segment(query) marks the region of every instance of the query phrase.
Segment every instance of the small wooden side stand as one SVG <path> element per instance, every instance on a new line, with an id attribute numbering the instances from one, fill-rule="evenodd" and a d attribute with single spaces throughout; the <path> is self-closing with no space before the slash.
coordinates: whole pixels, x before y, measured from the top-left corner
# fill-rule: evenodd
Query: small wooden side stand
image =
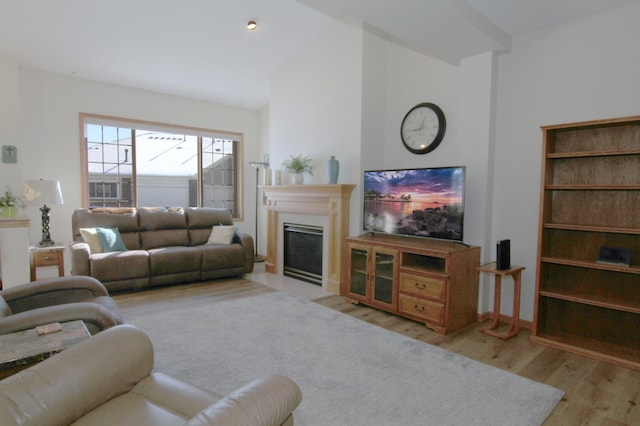
<path id="1" fill-rule="evenodd" d="M 30 247 L 30 281 L 36 281 L 36 271 L 38 267 L 57 266 L 59 278 L 64 276 L 64 254 L 65 245 L 57 245 L 59 246 L 40 247 L 36 246 Z"/>
<path id="2" fill-rule="evenodd" d="M 515 265 L 511 265 L 510 269 L 500 270 L 496 269 L 496 263 L 494 262 L 477 267 L 478 271 L 495 275 L 493 320 L 491 325 L 480 330 L 487 334 L 504 339 L 507 339 L 517 334 L 519 330 L 519 318 L 521 291 L 521 273 L 526 267 Z M 505 332 L 497 332 L 496 329 L 499 325 L 500 319 L 501 285 L 502 277 L 512 276 L 514 283 L 513 319 L 509 330 Z"/>

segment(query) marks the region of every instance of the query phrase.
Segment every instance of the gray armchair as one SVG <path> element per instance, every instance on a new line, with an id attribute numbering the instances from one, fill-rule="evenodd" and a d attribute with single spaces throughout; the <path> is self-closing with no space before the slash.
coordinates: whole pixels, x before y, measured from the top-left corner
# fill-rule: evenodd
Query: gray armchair
<path id="1" fill-rule="evenodd" d="M 201 388 L 154 370 L 153 346 L 149 338 L 142 330 L 130 325 L 119 325 L 75 345 L 38 364 L 0 381 L 0 425 L 89 425 L 93 426 L 126 425 L 142 426 L 146 425 L 289 426 L 293 426 L 293 412 L 302 400 L 301 390 L 291 379 L 278 375 L 269 375 L 255 380 L 225 395 Z M 216 360 L 209 360 L 210 368 L 216 368 Z"/>
<path id="2" fill-rule="evenodd" d="M 41 280 L 13 287 L 0 291 L 0 335 L 33 328 L 37 326 L 57 322 L 65 322 L 77 320 L 82 320 L 92 335 L 123 322 L 115 301 L 110 297 L 105 287 L 96 279 L 85 276 L 73 276 Z"/>

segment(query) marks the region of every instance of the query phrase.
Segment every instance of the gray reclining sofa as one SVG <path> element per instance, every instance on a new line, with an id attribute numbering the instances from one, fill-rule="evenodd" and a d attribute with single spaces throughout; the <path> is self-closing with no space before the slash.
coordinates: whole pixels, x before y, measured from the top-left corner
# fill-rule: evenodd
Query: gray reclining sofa
<path id="1" fill-rule="evenodd" d="M 210 243 L 213 226 L 228 230 L 234 224 L 229 210 L 213 208 L 112 208 L 76 209 L 72 216 L 73 241 L 70 245 L 72 257 L 72 275 L 89 275 L 101 281 L 109 291 L 137 290 L 150 287 L 236 276 L 252 272 L 254 265 L 254 248 L 252 236 L 235 230 L 230 243 Z M 80 232 L 99 228 L 118 231 L 125 249 L 108 252 L 93 251 Z"/>

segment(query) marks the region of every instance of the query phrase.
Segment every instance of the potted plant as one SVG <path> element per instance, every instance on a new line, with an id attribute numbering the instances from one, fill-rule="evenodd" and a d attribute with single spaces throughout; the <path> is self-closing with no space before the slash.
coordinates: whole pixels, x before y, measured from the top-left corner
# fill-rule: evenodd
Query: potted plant
<path id="1" fill-rule="evenodd" d="M 11 190 L 8 187 L 5 192 L 4 196 L 0 197 L 0 206 L 2 209 L 2 217 L 9 218 L 13 218 L 17 216 L 16 208 L 18 201 L 12 194 Z"/>
<path id="2" fill-rule="evenodd" d="M 311 159 L 307 157 L 301 155 L 295 156 L 291 155 L 289 158 L 282 163 L 286 171 L 292 175 L 292 180 L 294 184 L 302 184 L 304 180 L 304 173 L 307 173 L 311 176 L 313 176 L 311 163 Z"/>

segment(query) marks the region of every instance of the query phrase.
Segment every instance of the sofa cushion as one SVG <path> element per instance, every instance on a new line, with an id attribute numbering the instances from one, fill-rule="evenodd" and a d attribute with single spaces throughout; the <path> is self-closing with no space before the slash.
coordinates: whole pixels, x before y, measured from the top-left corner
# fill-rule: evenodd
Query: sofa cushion
<path id="1" fill-rule="evenodd" d="M 201 266 L 201 256 L 197 247 L 167 247 L 149 250 L 151 275 L 150 278 L 150 285 L 153 286 L 165 285 L 178 283 L 199 281 L 201 277 L 200 264 Z"/>
<path id="2" fill-rule="evenodd" d="M 165 230 L 159 231 L 141 232 L 140 235 L 143 249 L 148 250 L 170 246 L 188 246 L 188 235 L 186 229 L 180 230 L 175 230 Z"/>
<path id="3" fill-rule="evenodd" d="M 193 271 L 199 272 L 201 267 L 201 258 L 200 249 L 196 247 L 164 247 L 149 250 L 150 274 L 155 276 Z"/>
<path id="4" fill-rule="evenodd" d="M 94 228 L 98 227 L 107 228 L 117 228 L 126 247 L 130 250 L 140 249 L 140 242 L 138 230 L 138 225 L 137 210 L 134 208 L 100 208 L 90 209 L 85 208 L 74 210 L 72 217 L 72 227 L 73 237 L 75 241 L 83 241 L 79 228 Z"/>
<path id="5" fill-rule="evenodd" d="M 245 249 L 239 244 L 233 244 L 228 246 L 222 245 L 206 245 L 201 247 L 202 259 L 202 272 L 220 269 L 239 267 L 243 267 L 245 263 Z"/>
<path id="6" fill-rule="evenodd" d="M 206 244 L 208 245 L 215 244 L 230 245 L 234 237 L 236 230 L 233 225 L 216 225 L 212 227 L 211 233 L 208 240 Z"/>
<path id="7" fill-rule="evenodd" d="M 123 251 L 127 250 L 127 249 L 121 238 L 118 228 L 105 228 L 97 227 L 96 231 L 103 253 L 118 251 Z"/>
<path id="8" fill-rule="evenodd" d="M 139 208 L 138 213 L 140 236 L 142 247 L 147 250 L 161 247 L 178 246 L 189 246 L 189 240 L 184 209 L 178 208 L 166 209 L 168 208 Z"/>
<path id="9" fill-rule="evenodd" d="M 193 246 L 206 244 L 211 234 L 212 225 L 233 225 L 233 219 L 229 210 L 224 208 L 190 207 L 185 210 L 190 243 Z"/>
<path id="10" fill-rule="evenodd" d="M 95 254 L 91 256 L 91 276 L 101 281 L 106 282 L 116 281 L 135 278 L 146 278 L 150 275 L 148 251 L 143 250 L 130 250 L 116 252 Z"/>

